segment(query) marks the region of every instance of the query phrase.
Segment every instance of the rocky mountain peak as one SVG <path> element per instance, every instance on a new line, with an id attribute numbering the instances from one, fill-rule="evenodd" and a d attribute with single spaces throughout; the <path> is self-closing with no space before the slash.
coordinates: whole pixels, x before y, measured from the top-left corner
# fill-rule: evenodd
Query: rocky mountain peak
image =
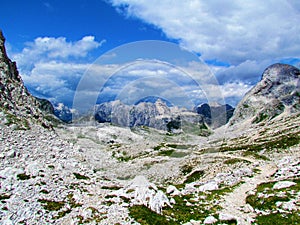
<path id="1" fill-rule="evenodd" d="M 195 107 L 194 110 L 197 113 L 204 116 L 205 122 L 209 125 L 214 125 L 214 127 L 219 127 L 226 124 L 232 116 L 234 111 L 234 108 L 228 104 L 222 105 L 218 103 L 213 103 L 207 104 L 209 103 L 204 103 Z M 214 120 L 216 121 L 212 121 L 212 115 L 216 116 L 215 117 Z"/>
<path id="2" fill-rule="evenodd" d="M 3 35 L 2 31 L 0 31 L 0 104 L 1 113 L 0 118 L 0 124 L 12 125 L 20 129 L 27 129 L 31 126 L 29 125 L 38 123 L 45 127 L 51 127 L 48 121 L 44 119 L 43 112 L 40 110 L 41 104 L 36 98 L 29 93 L 25 86 L 17 69 L 16 63 L 10 60 L 7 55 L 5 47 L 5 39 Z"/>
<path id="3" fill-rule="evenodd" d="M 1 59 L 3 56 L 1 55 L 6 54 L 4 43 L 5 43 L 5 36 L 4 38 L 3 33 L 1 29 L 0 32 L 0 49 Z"/>
<path id="4" fill-rule="evenodd" d="M 5 57 L 2 55 L 6 54 L 5 45 L 4 47 L 5 39 L 6 38 L 4 38 L 2 30 L 0 30 L 0 57 L 3 58 L 7 58 L 7 56 Z"/>
<path id="5" fill-rule="evenodd" d="M 264 72 L 262 76 L 262 80 L 268 80 L 272 82 L 284 81 L 288 81 L 293 78 L 299 79 L 300 73 L 299 69 L 293 66 L 286 64 L 277 63 L 268 67 Z"/>
<path id="6" fill-rule="evenodd" d="M 294 66 L 278 63 L 270 66 L 266 69 L 262 75 L 262 78 L 260 82 L 248 92 L 238 105 L 236 109 L 233 117 L 230 122 L 230 126 L 239 122 L 246 121 L 256 124 L 264 121 L 271 120 L 286 111 L 293 113 L 299 112 L 300 108 L 300 85 L 299 81 L 300 75 L 300 70 Z"/>
<path id="7" fill-rule="evenodd" d="M 170 110 L 168 106 L 167 106 L 165 102 L 164 102 L 160 99 L 158 99 L 155 103 L 155 108 L 158 114 L 158 115 L 162 115 L 169 114 L 170 112 Z"/>
<path id="8" fill-rule="evenodd" d="M 299 81 L 300 71 L 299 69 L 295 67 L 290 65 L 277 63 L 270 66 L 263 73 L 261 81 L 259 82 L 255 88 L 255 94 L 259 94 L 267 96 L 273 96 L 277 98 L 279 98 L 284 95 L 287 95 L 293 93 L 290 91 L 296 91 L 299 86 Z"/>
<path id="9" fill-rule="evenodd" d="M 94 113 L 95 120 L 101 123 L 107 122 L 126 127 L 131 127 L 146 126 L 155 128 L 161 130 L 166 130 L 172 132 L 181 132 L 182 126 L 184 122 L 186 127 L 188 123 L 190 127 L 197 126 L 197 131 L 202 132 L 199 127 L 206 127 L 204 125 L 203 116 L 196 113 L 187 111 L 185 108 L 172 107 L 168 107 L 166 103 L 159 99 L 155 103 L 147 102 L 141 102 L 136 105 L 127 105 L 119 101 L 106 102 L 95 106 L 95 115 Z"/>

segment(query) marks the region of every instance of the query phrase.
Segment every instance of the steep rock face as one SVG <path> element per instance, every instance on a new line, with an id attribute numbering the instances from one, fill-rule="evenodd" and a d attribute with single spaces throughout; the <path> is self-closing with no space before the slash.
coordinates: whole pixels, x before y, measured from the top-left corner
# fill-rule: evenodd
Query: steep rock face
<path id="1" fill-rule="evenodd" d="M 38 102 L 39 102 L 39 106 L 40 110 L 41 110 L 45 113 L 54 115 L 52 114 L 54 114 L 54 108 L 50 101 L 46 100 L 48 99 L 43 99 L 35 97 Z"/>
<path id="2" fill-rule="evenodd" d="M 107 122 L 127 127 L 143 126 L 147 126 L 162 130 L 166 130 L 171 131 L 179 130 L 183 128 L 183 126 L 200 125 L 198 126 L 204 125 L 203 117 L 195 113 L 187 111 L 186 109 L 180 109 L 176 107 L 168 107 L 164 102 L 159 99 L 154 103 L 146 102 L 142 102 L 137 105 L 132 106 L 126 105 L 119 101 L 115 101 L 111 102 L 103 103 L 95 107 L 95 120 L 102 123 Z"/>
<path id="3" fill-rule="evenodd" d="M 43 108 L 43 103 L 40 103 L 36 98 L 31 95 L 25 87 L 17 69 L 16 63 L 11 61 L 8 57 L 6 53 L 5 44 L 4 46 L 5 40 L 1 30 L 0 33 L 0 97 L 1 123 L 7 125 L 14 124 L 23 129 L 28 129 L 31 123 L 38 123 L 46 127 L 50 127 L 49 122 L 44 119 L 43 114 L 40 108 Z"/>
<path id="4" fill-rule="evenodd" d="M 230 122 L 231 125 L 244 121 L 248 121 L 255 124 L 272 119 L 286 111 L 289 113 L 295 113 L 300 111 L 300 71 L 298 68 L 285 64 L 278 64 L 280 63 L 269 66 L 263 73 L 261 81 L 253 88 L 248 92 L 238 105 Z"/>
<path id="5" fill-rule="evenodd" d="M 223 105 L 210 105 L 206 103 L 204 103 L 194 108 L 194 111 L 201 115 L 205 116 L 204 117 L 205 122 L 210 125 L 212 124 L 212 113 L 214 113 L 218 117 L 214 119 L 220 123 L 216 125 L 218 126 L 217 127 L 221 126 L 228 122 L 231 117 L 232 117 L 234 110 L 235 109 L 231 106 L 227 104 Z"/>

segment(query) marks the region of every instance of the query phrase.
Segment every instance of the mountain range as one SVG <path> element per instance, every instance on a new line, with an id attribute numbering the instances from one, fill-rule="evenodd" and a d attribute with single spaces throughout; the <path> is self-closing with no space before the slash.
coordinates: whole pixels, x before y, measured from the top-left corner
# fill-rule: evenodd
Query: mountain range
<path id="1" fill-rule="evenodd" d="M 114 123 L 112 124 L 128 127 L 147 126 L 162 130 L 166 130 L 170 132 L 179 132 L 183 126 L 198 126 L 200 132 L 201 128 L 207 128 L 208 126 L 219 127 L 225 124 L 229 120 L 233 113 L 234 109 L 229 105 L 222 106 L 222 105 L 210 105 L 206 103 L 198 106 L 191 110 L 183 108 L 168 106 L 166 102 L 158 98 L 155 102 L 139 102 L 138 104 L 130 106 L 126 105 L 119 101 L 107 102 L 95 106 L 95 120 L 101 123 L 105 122 Z M 212 125 L 212 115 L 211 111 L 218 116 L 214 120 Z"/>

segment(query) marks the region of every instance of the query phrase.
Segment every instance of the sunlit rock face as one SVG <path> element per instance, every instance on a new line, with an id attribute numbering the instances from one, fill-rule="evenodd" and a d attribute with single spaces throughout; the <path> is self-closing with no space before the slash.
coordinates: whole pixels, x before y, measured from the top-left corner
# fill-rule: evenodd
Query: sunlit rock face
<path id="1" fill-rule="evenodd" d="M 207 124 L 212 125 L 216 127 L 219 127 L 226 124 L 232 116 L 234 111 L 234 108 L 228 104 L 222 105 L 217 103 L 213 104 L 209 104 L 206 103 L 199 105 L 194 108 L 194 111 L 201 115 L 203 115 L 204 119 Z"/>
<path id="2" fill-rule="evenodd" d="M 203 116 L 193 112 L 191 112 L 183 108 L 173 107 L 168 107 L 162 100 L 158 99 L 155 103 L 146 102 L 142 102 L 137 105 L 131 105 L 133 106 L 126 105 L 120 101 L 114 101 L 101 104 L 95 107 L 95 118 L 98 122 L 102 123 L 107 122 L 126 127 L 146 126 L 155 128 L 161 130 L 166 130 L 170 131 L 181 130 L 184 123 L 198 124 L 200 125 L 204 124 Z"/>
<path id="3" fill-rule="evenodd" d="M 263 121 L 271 120 L 284 112 L 292 113 L 299 112 L 300 106 L 300 84 L 299 80 L 300 74 L 300 70 L 293 66 L 280 63 L 269 66 L 263 73 L 261 81 L 253 88 L 249 91 L 238 105 L 230 122 L 231 125 L 235 124 L 242 121 L 249 121 L 253 124 L 259 123 Z"/>
<path id="4" fill-rule="evenodd" d="M 50 127 L 50 124 L 44 118 L 41 108 L 45 107 L 50 110 L 49 106 L 46 106 L 46 101 L 41 102 L 31 95 L 25 87 L 20 75 L 17 69 L 16 63 L 11 61 L 8 57 L 6 53 L 5 45 L 5 38 L 0 30 L 0 100 L 1 104 L 0 105 L 2 113 L 2 117 L 1 121 L 5 124 L 14 124 L 20 128 L 24 129 L 28 129 L 32 123 L 37 123 L 42 125 L 46 127 Z M 50 103 L 47 101 L 47 105 Z"/>

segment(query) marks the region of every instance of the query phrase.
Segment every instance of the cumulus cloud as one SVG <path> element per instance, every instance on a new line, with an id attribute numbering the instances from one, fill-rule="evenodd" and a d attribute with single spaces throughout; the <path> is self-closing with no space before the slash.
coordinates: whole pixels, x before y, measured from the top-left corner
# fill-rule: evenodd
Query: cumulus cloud
<path id="1" fill-rule="evenodd" d="M 263 72 L 269 65 L 273 63 L 271 60 L 257 61 L 247 60 L 237 65 L 233 65 L 229 67 L 219 67 L 215 72 L 216 76 L 221 84 L 232 82 L 242 82 L 246 84 L 255 85 L 259 80 L 260 79 Z"/>
<path id="2" fill-rule="evenodd" d="M 236 65 L 247 60 L 262 60 L 287 57 L 300 57 L 300 36 L 296 34 L 300 33 L 300 20 L 299 1 L 295 0 L 283 0 L 275 2 L 271 0 L 261 1 L 260 0 L 244 1 L 235 0 L 229 1 L 182 0 L 155 0 L 151 1 L 143 0 L 111 0 L 112 5 L 118 8 L 118 11 L 130 16 L 139 18 L 160 28 L 171 38 L 178 39 L 182 45 L 193 51 L 201 53 L 203 59 L 216 59 Z"/>
<path id="3" fill-rule="evenodd" d="M 92 36 L 85 36 L 80 40 L 73 42 L 69 42 L 63 37 L 56 38 L 50 37 L 38 37 L 32 42 L 28 42 L 23 50 L 19 53 L 11 55 L 13 59 L 17 62 L 21 75 L 26 85 L 31 92 L 40 97 L 45 97 L 55 102 L 60 101 L 67 101 L 70 103 L 78 82 L 90 63 L 80 63 L 76 62 L 76 59 L 85 57 L 93 50 L 101 46 L 105 41 L 103 40 L 99 42 Z"/>
<path id="4" fill-rule="evenodd" d="M 21 53 L 15 55 L 14 57 L 18 62 L 22 64 L 23 60 L 33 59 L 37 60 L 42 56 L 48 59 L 54 59 L 58 58 L 63 59 L 70 57 L 85 57 L 88 53 L 88 52 L 101 46 L 105 41 L 97 42 L 94 36 L 84 36 L 81 40 L 74 42 L 68 42 L 65 37 L 60 37 L 56 38 L 52 37 L 40 37 L 36 38 L 33 42 L 26 43 L 26 46 Z"/>
<path id="5" fill-rule="evenodd" d="M 30 90 L 32 92 L 40 97 L 45 97 L 54 102 L 62 101 L 70 104 L 76 86 L 80 79 L 82 75 L 89 65 L 87 64 L 64 63 L 52 61 L 47 63 L 35 63 L 32 70 L 24 72 L 22 75 L 22 77 L 26 85 Z"/>
<path id="6" fill-rule="evenodd" d="M 33 42 L 26 43 L 26 47 L 23 49 L 21 53 L 15 54 L 13 55 L 13 59 L 18 62 L 18 65 L 24 70 L 28 70 L 32 69 L 34 63 L 41 62 L 41 61 L 58 60 L 65 61 L 72 57 L 75 58 L 86 57 L 89 52 L 101 46 L 105 41 L 104 40 L 97 42 L 93 36 L 84 36 L 81 40 L 73 42 L 68 42 L 65 37 L 60 37 L 56 38 L 52 37 L 40 37 L 36 38 Z"/>
<path id="7" fill-rule="evenodd" d="M 209 63 L 211 69 L 217 78 L 225 98 L 235 105 L 241 99 L 245 92 L 258 82 L 262 74 L 266 67 L 276 62 L 286 62 L 286 59 L 298 59 L 293 64 L 299 67 L 300 51 L 300 30 L 300 4 L 298 0 L 283 0 L 274 2 L 273 0 L 259 1 L 260 0 L 244 1 L 237 0 L 227 1 L 213 0 L 209 1 L 201 0 L 155 0 L 151 1 L 143 0 L 108 0 L 118 11 L 126 17 L 133 17 L 138 18 L 161 29 L 169 38 L 177 39 L 180 45 L 194 52 L 200 53 L 202 58 Z M 206 86 L 208 92 L 213 94 L 213 89 Z M 218 65 L 213 62 L 223 62 L 223 65 Z"/>
<path id="8" fill-rule="evenodd" d="M 222 85 L 220 87 L 222 91 L 223 96 L 227 104 L 229 104 L 235 107 L 242 98 L 253 86 L 242 82 L 230 82 Z"/>

